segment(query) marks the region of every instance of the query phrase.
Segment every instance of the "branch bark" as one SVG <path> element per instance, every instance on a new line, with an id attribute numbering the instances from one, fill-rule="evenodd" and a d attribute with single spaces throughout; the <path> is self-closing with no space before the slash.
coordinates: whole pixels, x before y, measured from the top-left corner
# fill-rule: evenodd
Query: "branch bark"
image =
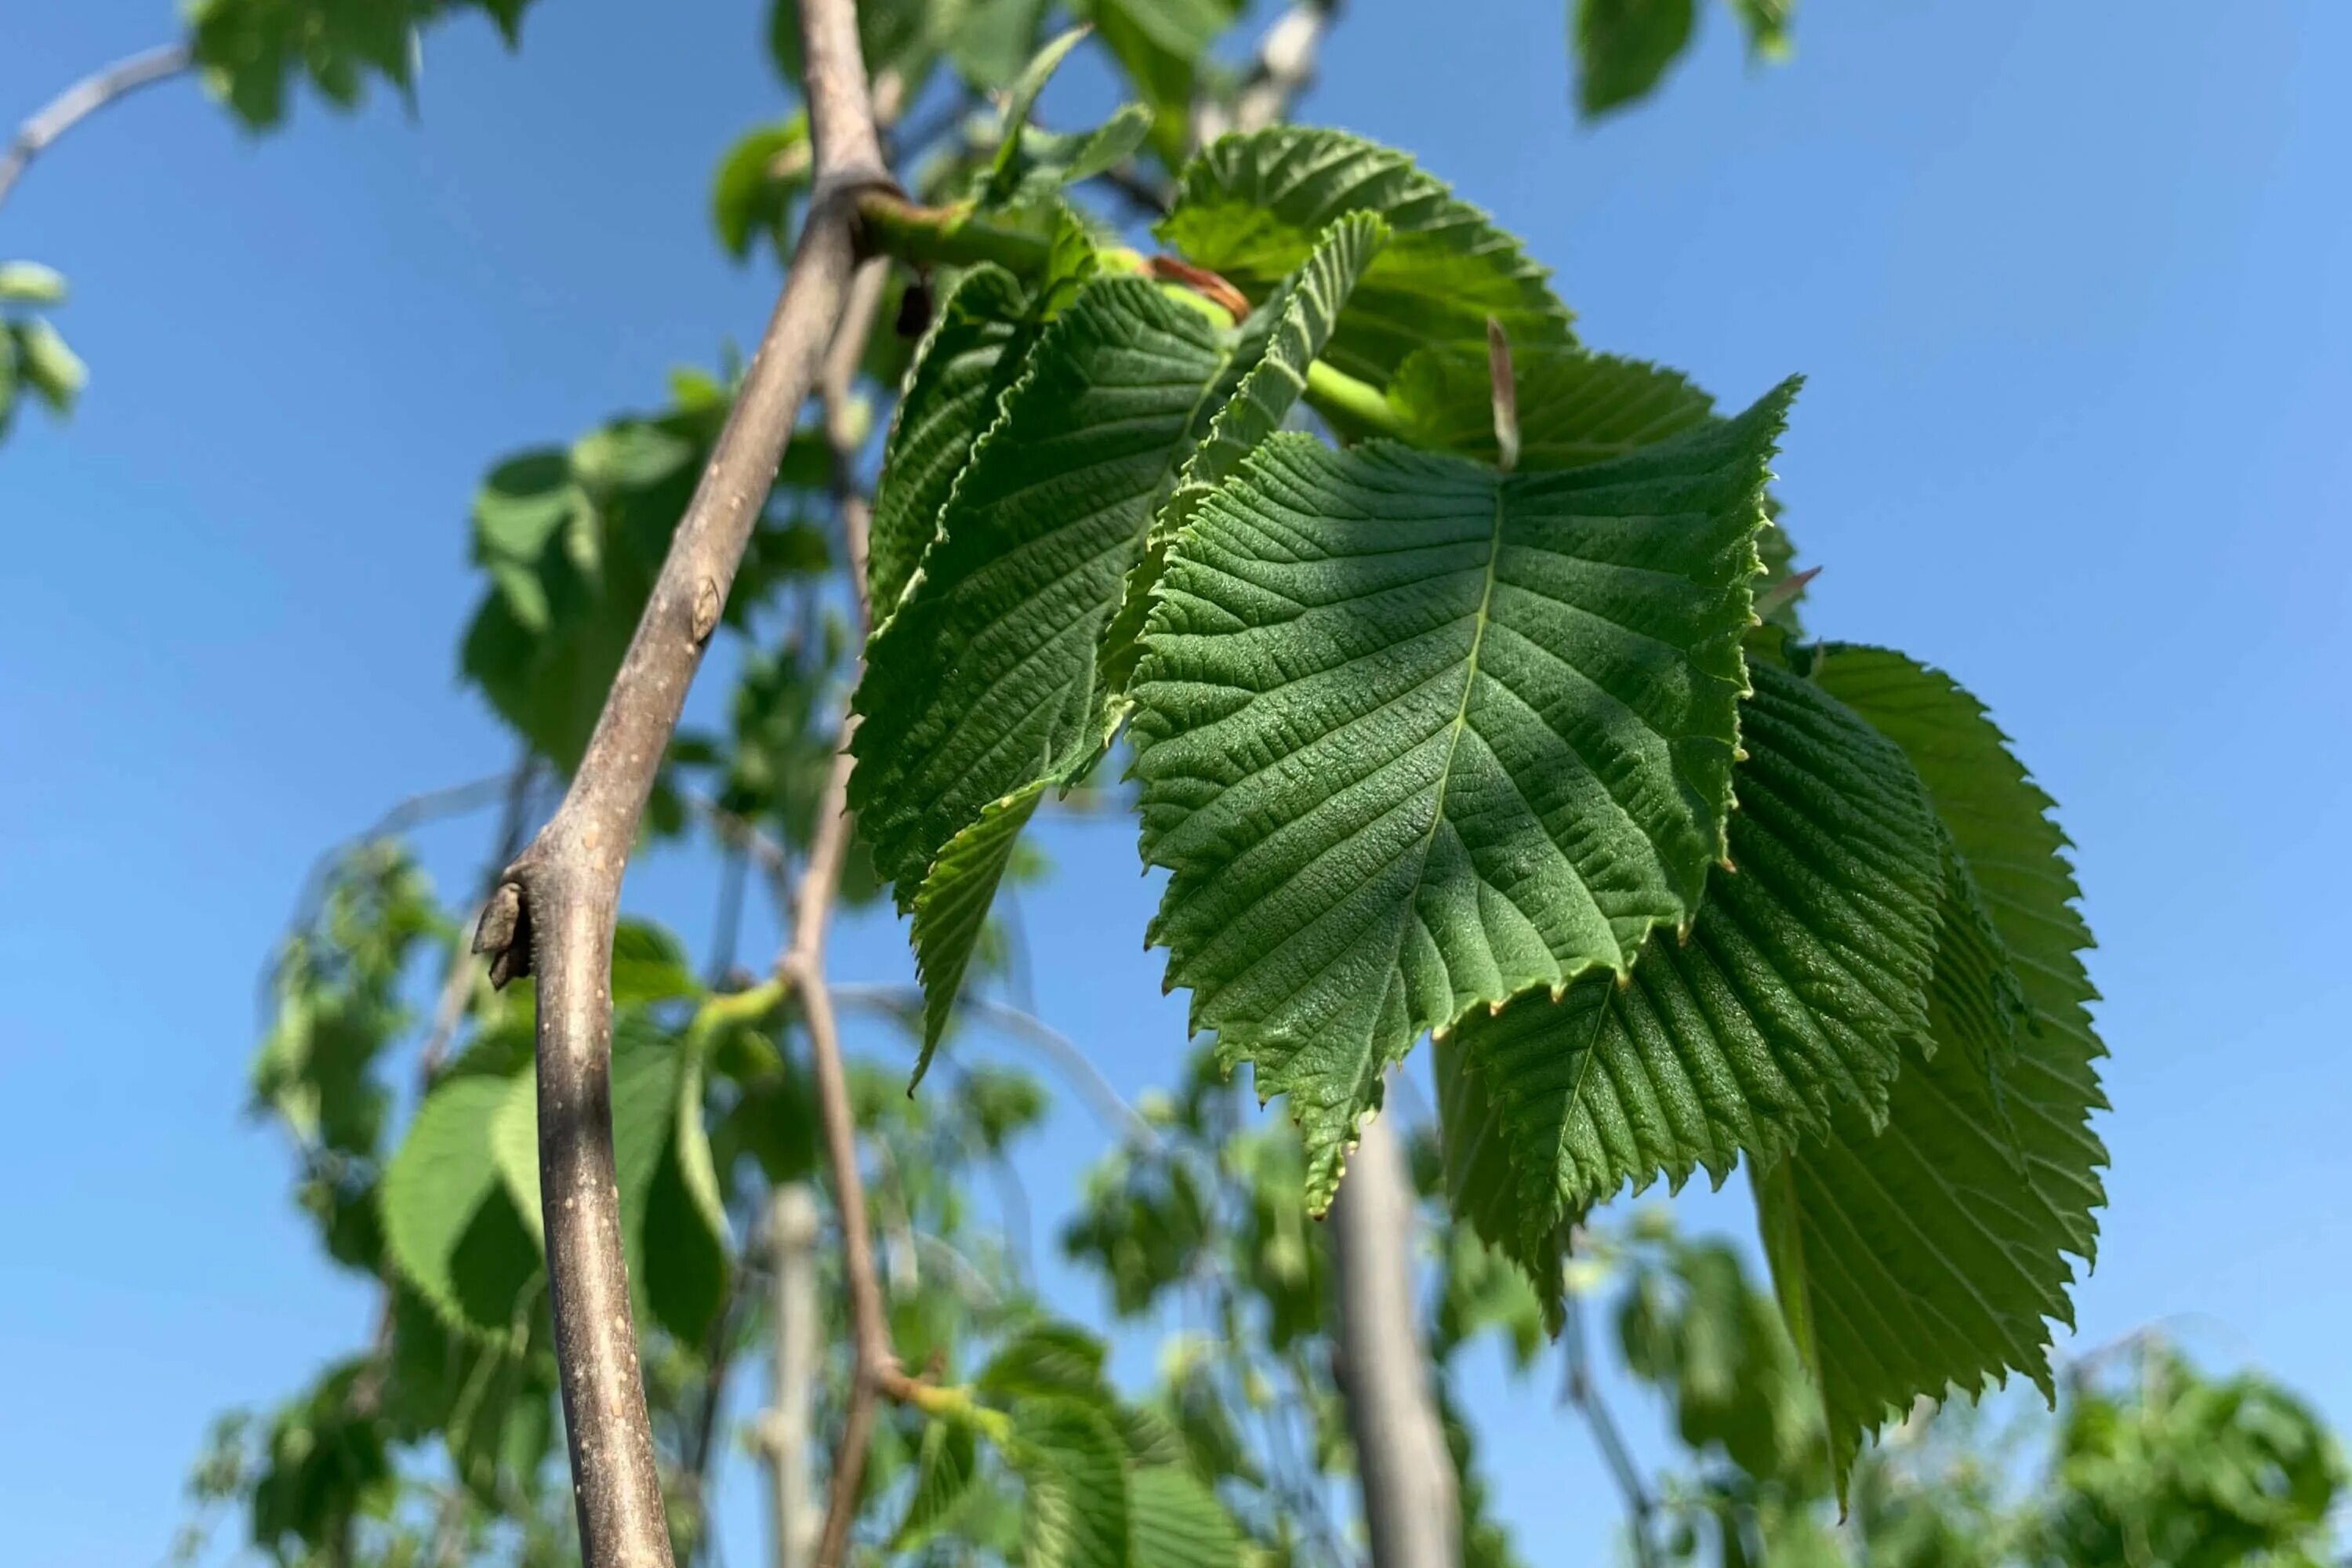
<path id="1" fill-rule="evenodd" d="M 766 1237 L 771 1258 L 775 1343 L 772 1397 L 761 1436 L 772 1471 L 773 1568 L 808 1568 L 820 1530 L 810 1479 L 811 1426 L 818 1364 L 816 1259 L 819 1218 L 814 1196 L 805 1184 L 791 1183 L 777 1186 L 769 1204 Z"/>
<path id="2" fill-rule="evenodd" d="M 553 817 L 509 868 L 475 935 L 496 984 L 536 973 L 541 1178 L 554 1329 L 584 1568 L 670 1568 L 672 1553 L 637 1352 L 621 1237 L 610 1103 L 612 1010 L 609 974 L 620 884 L 652 784 L 797 417 L 835 334 L 858 249 L 855 208 L 861 193 L 891 186 L 871 112 L 853 0 L 801 0 L 806 94 L 816 153 L 816 186 L 778 304 L 669 551 L 568 793 Z"/>
<path id="3" fill-rule="evenodd" d="M 1375 1116 L 1367 1121 L 1331 1214 L 1339 1320 L 1338 1342 L 1345 1410 L 1357 1451 L 1362 1505 L 1375 1568 L 1457 1568 L 1460 1534 L 1456 1476 L 1432 1390 L 1432 1377 L 1418 1326 L 1412 1275 L 1412 1240 L 1417 1215 L 1403 1150 L 1389 1118 Z"/>
<path id="4" fill-rule="evenodd" d="M 188 43 L 175 42 L 127 57 L 74 83 L 21 123 L 0 157 L 0 203 L 4 203 L 31 162 L 68 130 L 91 114 L 139 89 L 179 75 L 193 68 L 193 54 Z"/>

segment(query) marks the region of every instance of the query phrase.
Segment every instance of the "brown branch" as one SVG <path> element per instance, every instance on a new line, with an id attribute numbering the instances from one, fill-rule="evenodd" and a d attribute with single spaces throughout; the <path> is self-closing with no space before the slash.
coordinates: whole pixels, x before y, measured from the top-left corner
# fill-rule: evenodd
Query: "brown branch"
<path id="1" fill-rule="evenodd" d="M 475 939 L 497 984 L 536 973 L 540 1169 L 554 1332 L 584 1568 L 669 1568 L 672 1558 L 654 1442 L 645 1398 L 620 1231 L 612 1133 L 610 962 L 621 879 L 658 767 L 803 403 L 835 333 L 858 250 L 855 206 L 860 193 L 890 185 L 869 105 L 853 0 L 801 0 L 805 88 L 816 153 L 815 189 L 780 300 L 665 561 L 566 797 L 490 900 Z"/>
<path id="2" fill-rule="evenodd" d="M 74 83 L 21 123 L 0 157 L 0 203 L 4 203 L 31 162 L 67 131 L 98 110 L 144 86 L 168 79 L 192 68 L 194 54 L 186 42 L 175 42 L 129 56 Z"/>
<path id="3" fill-rule="evenodd" d="M 831 913 L 853 830 L 846 798 L 856 718 L 845 715 L 791 916 L 791 938 L 778 963 L 778 975 L 800 996 L 827 1162 L 842 1230 L 843 1264 L 850 1307 L 853 1366 L 845 1412 L 814 1563 L 816 1568 L 836 1568 L 845 1554 L 880 1396 L 896 1394 L 906 1382 L 894 1352 L 872 1251 L 871 1233 L 833 994 L 824 973 L 824 956 Z M 887 284 L 887 261 L 877 258 L 864 264 L 853 282 L 838 331 L 824 361 L 822 384 L 834 493 L 846 544 L 847 563 L 864 628 L 874 612 L 867 596 L 870 507 L 856 483 L 856 430 L 846 416 L 852 390 Z"/>

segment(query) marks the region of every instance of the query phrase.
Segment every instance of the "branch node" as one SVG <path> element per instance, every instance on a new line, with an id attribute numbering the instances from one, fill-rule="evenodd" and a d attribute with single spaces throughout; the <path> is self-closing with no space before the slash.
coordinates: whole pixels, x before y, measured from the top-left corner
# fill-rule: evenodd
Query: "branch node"
<path id="1" fill-rule="evenodd" d="M 692 611 L 691 639 L 698 647 L 705 643 L 717 627 L 722 613 L 724 599 L 719 585 L 712 578 L 706 576 L 698 582 Z"/>
<path id="2" fill-rule="evenodd" d="M 531 973 L 531 935 L 528 907 L 520 881 L 509 879 L 502 881 L 486 900 L 472 942 L 472 952 L 490 957 L 489 977 L 494 988 L 502 989 L 509 982 Z"/>

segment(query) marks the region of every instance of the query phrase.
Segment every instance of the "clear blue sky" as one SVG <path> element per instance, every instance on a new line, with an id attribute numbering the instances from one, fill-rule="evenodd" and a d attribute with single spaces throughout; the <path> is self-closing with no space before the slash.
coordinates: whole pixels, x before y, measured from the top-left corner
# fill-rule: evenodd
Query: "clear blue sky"
<path id="1" fill-rule="evenodd" d="M 1597 344 L 1682 365 L 1736 404 L 1795 369 L 1811 375 L 1779 470 L 1823 634 L 1891 642 L 1954 669 L 1988 699 L 2065 811 L 2097 933 L 2115 1158 L 2100 1268 L 2079 1294 L 2084 1343 L 2174 1316 L 2209 1355 L 2259 1359 L 2352 1426 L 2351 1250 L 2352 919 L 2334 896 L 2352 761 L 2352 595 L 2343 560 L 2352 473 L 2352 206 L 2347 201 L 2352 8 L 2323 0 L 2097 6 L 2012 0 L 1809 0 L 1792 65 L 1750 72 L 1724 16 L 1655 102 L 1591 132 L 1570 115 L 1559 0 L 1358 1 L 1334 36 L 1307 115 L 1405 144 L 1531 241 Z M 13 1562 L 40 1568 L 152 1562 L 180 1517 L 179 1482 L 212 1411 L 279 1396 L 366 1333 L 367 1297 L 314 1258 L 276 1138 L 239 1119 L 257 973 L 312 855 L 404 795 L 501 767 L 509 746 L 453 677 L 455 639 L 477 590 L 463 559 L 467 498 L 488 458 L 659 400 L 664 370 L 756 334 L 774 279 L 720 259 L 704 217 L 709 170 L 732 134 L 777 110 L 755 0 L 667 6 L 544 0 L 513 59 L 474 21 L 433 35 L 415 120 L 384 99 L 348 120 L 302 105 L 290 133 L 255 144 L 183 82 L 119 109 L 61 143 L 0 214 L 0 251 L 64 268 L 78 291 L 62 321 L 96 375 L 69 427 L 25 417 L 0 468 L 0 1499 Z M 1053 828 L 1062 874 L 1026 907 L 1048 980 L 1039 1005 L 1130 1092 L 1169 1074 L 1182 1026 L 1138 939 L 1153 893 L 1115 830 Z M 1537 1563 L 1599 1563 L 1614 1509 L 1580 1429 L 1490 1368 L 1477 1376 L 1502 1506 Z M 171 33 L 169 5 L 0 0 L 0 120 L 11 121 L 89 67 Z M 1101 1134 L 1073 1110 L 1027 1165 L 1041 1234 Z M 630 900 L 698 932 L 709 904 L 702 865 L 658 858 L 632 874 Z M 837 944 L 842 978 L 902 976 L 899 937 L 876 922 Z M 446 886 L 470 879 L 488 827 L 476 821 L 425 839 Z M 754 1562 L 761 1529 L 749 1486 L 730 1481 L 730 1562 Z M 1730 1194 L 1690 1205 L 1696 1222 L 1746 1223 Z"/>

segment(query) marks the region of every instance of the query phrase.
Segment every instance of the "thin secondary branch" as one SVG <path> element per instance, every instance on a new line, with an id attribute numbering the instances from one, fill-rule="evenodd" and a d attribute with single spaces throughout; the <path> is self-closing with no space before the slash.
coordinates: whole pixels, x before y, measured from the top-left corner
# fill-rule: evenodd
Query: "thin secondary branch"
<path id="1" fill-rule="evenodd" d="M 187 42 L 174 42 L 124 58 L 74 83 L 21 123 L 0 157 L 0 203 L 4 203 L 31 162 L 68 130 L 96 111 L 142 87 L 178 76 L 193 67 L 193 52 Z"/>
<path id="2" fill-rule="evenodd" d="M 816 186 L 778 304 L 668 552 L 569 791 L 554 816 L 509 869 L 476 934 L 496 984 L 535 972 L 541 1177 L 554 1334 L 585 1568 L 667 1568 L 672 1560 L 659 1474 L 643 1388 L 620 1228 L 612 1131 L 610 963 L 621 879 L 658 767 L 802 407 L 835 334 L 857 256 L 856 196 L 890 183 L 873 121 L 852 0 L 801 0 L 805 87 L 816 154 Z"/>
<path id="3" fill-rule="evenodd" d="M 1159 1131 L 1119 1095 L 1076 1043 L 1030 1013 L 989 998 L 967 994 L 958 999 L 957 1009 L 969 1016 L 985 1021 L 1038 1050 L 1090 1105 L 1107 1130 L 1154 1153 L 1160 1151 L 1163 1141 Z M 919 1015 L 923 998 L 919 988 L 900 985 L 850 984 L 835 987 L 835 999 L 845 1005 L 885 1010 L 896 1016 Z"/>
<path id="4" fill-rule="evenodd" d="M 1571 1291 L 1565 1300 L 1566 1321 L 1562 1336 L 1566 1364 L 1560 1401 L 1574 1404 L 1585 1416 L 1603 1458 L 1624 1498 L 1634 1559 L 1640 1568 L 1656 1568 L 1658 1560 L 1652 1538 L 1654 1504 L 1611 1411 L 1593 1383 L 1580 1299 Z"/>

